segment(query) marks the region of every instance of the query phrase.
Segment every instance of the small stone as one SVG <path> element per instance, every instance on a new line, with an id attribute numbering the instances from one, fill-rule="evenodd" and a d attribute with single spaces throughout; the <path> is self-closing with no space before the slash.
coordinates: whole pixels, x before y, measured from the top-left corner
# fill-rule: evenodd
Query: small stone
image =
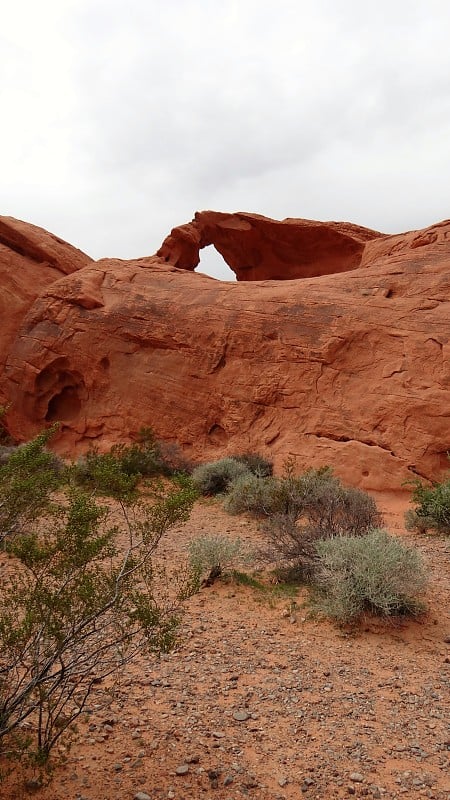
<path id="1" fill-rule="evenodd" d="M 189 772 L 189 765 L 187 764 L 182 764 L 176 768 L 176 773 L 178 776 L 185 775 Z"/>
<path id="2" fill-rule="evenodd" d="M 233 776 L 229 774 L 224 779 L 224 783 L 223 781 L 224 786 L 228 786 L 232 784 L 234 782 L 234 778 Z"/>
<path id="3" fill-rule="evenodd" d="M 237 721 L 245 721 L 249 719 L 251 715 L 247 712 L 242 710 L 238 710 L 233 712 L 233 719 Z"/>
<path id="4" fill-rule="evenodd" d="M 278 779 L 278 785 L 283 788 L 285 786 L 288 784 L 288 779 L 284 776 L 283 776 Z"/>
<path id="5" fill-rule="evenodd" d="M 350 774 L 350 780 L 357 783 L 362 783 L 364 780 L 364 776 L 360 773 L 354 772 Z"/>
<path id="6" fill-rule="evenodd" d="M 151 798 L 146 792 L 140 791 L 134 795 L 134 800 L 151 800 Z"/>
<path id="7" fill-rule="evenodd" d="M 354 795 L 356 792 L 355 787 L 351 784 L 350 783 L 347 787 L 347 793 L 351 795 Z"/>
<path id="8" fill-rule="evenodd" d="M 25 784 L 27 790 L 32 792 L 37 791 L 41 789 L 43 785 L 41 780 L 37 778 L 33 778 L 26 781 Z"/>

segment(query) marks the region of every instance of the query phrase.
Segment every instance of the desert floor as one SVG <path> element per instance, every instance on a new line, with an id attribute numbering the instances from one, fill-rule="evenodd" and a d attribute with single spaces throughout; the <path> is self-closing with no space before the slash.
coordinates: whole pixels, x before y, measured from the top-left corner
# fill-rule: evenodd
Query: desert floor
<path id="1" fill-rule="evenodd" d="M 133 663 L 111 693 L 109 686 L 97 685 L 65 763 L 56 767 L 51 784 L 33 793 L 39 800 L 117 800 L 137 798 L 188 800 L 195 798 L 234 800 L 241 798 L 270 799 L 366 797 L 447 799 L 449 795 L 449 708 L 450 694 L 449 543 L 443 537 L 414 535 L 403 530 L 403 514 L 409 499 L 403 495 L 376 495 L 387 528 L 421 548 L 431 574 L 427 598 L 428 612 L 421 620 L 367 621 L 356 629 L 344 629 L 310 615 L 306 590 L 300 589 L 295 599 L 279 594 L 276 586 L 266 592 L 231 582 L 218 582 L 188 600 L 179 643 L 174 651 L 160 658 L 146 656 Z M 188 523 L 171 532 L 164 545 L 166 558 L 173 563 L 185 556 L 187 542 L 195 536 L 209 534 L 237 536 L 254 548 L 261 539 L 255 521 L 227 515 L 217 501 L 198 501 Z M 31 795 L 20 769 L 0 786 L 0 798 L 20 800 Z"/>

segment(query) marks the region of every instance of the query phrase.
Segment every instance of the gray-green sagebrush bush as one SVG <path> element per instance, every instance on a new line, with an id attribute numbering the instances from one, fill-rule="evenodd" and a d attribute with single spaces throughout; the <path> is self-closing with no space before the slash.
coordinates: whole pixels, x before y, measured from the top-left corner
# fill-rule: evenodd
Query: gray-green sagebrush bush
<path id="1" fill-rule="evenodd" d="M 200 465 L 193 470 L 192 477 L 195 486 L 202 495 L 217 495 L 226 492 L 231 483 L 239 477 L 249 473 L 248 467 L 244 464 L 230 457 L 226 457 L 219 460 Z"/>
<path id="2" fill-rule="evenodd" d="M 231 456 L 234 460 L 244 464 L 251 473 L 258 477 L 270 477 L 273 473 L 273 462 L 269 459 L 259 453 L 249 452 L 238 454 Z"/>
<path id="3" fill-rule="evenodd" d="M 169 576 L 167 583 L 156 567 L 154 557 L 162 537 L 175 525 L 187 519 L 196 495 L 188 480 L 165 487 L 152 483 L 140 489 L 112 462 L 102 463 L 100 491 L 113 495 L 121 512 L 121 524 L 110 524 L 108 510 L 98 503 L 95 492 L 70 483 L 62 486 L 62 477 L 49 470 L 45 445 L 51 432 L 46 432 L 19 450 L 0 471 L 0 531 L 3 547 L 0 575 L 0 750 L 5 756 L 24 751 L 39 764 L 45 764 L 56 743 L 85 708 L 95 682 L 120 669 L 145 648 L 156 650 L 171 646 L 182 602 L 195 587 L 188 571 Z"/>
<path id="4" fill-rule="evenodd" d="M 288 572 L 291 579 L 309 579 L 313 573 L 317 558 L 315 543 L 322 539 L 338 536 L 358 536 L 379 525 L 381 518 L 373 499 L 363 491 L 342 485 L 329 468 L 310 470 L 299 476 L 294 475 L 292 464 L 288 464 L 283 477 L 259 478 L 253 475 L 242 475 L 231 483 L 223 506 L 231 513 L 249 512 L 261 520 L 261 528 L 267 540 L 267 556 L 280 562 L 282 569 Z"/>
<path id="5" fill-rule="evenodd" d="M 316 542 L 318 561 L 314 580 L 316 589 L 315 600 L 316 608 L 337 621 L 344 623 L 356 620 L 366 612 L 384 616 L 403 614 L 418 614 L 425 609 L 420 597 L 426 587 L 426 572 L 419 552 L 383 530 L 374 530 L 362 536 L 352 537 L 341 536 Z"/>
<path id="6" fill-rule="evenodd" d="M 192 540 L 189 544 L 189 560 L 191 572 L 198 585 L 204 582 L 212 582 L 230 570 L 249 563 L 252 557 L 250 552 L 246 550 L 240 538 L 232 538 L 225 536 L 213 535 L 211 536 L 200 536 Z"/>

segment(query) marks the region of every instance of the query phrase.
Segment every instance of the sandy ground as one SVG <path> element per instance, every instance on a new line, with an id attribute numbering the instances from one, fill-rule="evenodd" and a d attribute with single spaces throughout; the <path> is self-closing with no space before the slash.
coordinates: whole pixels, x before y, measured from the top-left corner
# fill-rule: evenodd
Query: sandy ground
<path id="1" fill-rule="evenodd" d="M 178 648 L 161 658 L 140 657 L 112 691 L 99 683 L 65 762 L 56 768 L 51 784 L 35 792 L 39 800 L 147 800 L 204 798 L 208 800 L 323 798 L 361 797 L 449 799 L 450 694 L 449 543 L 442 537 L 414 536 L 403 529 L 403 513 L 409 504 L 404 495 L 387 494 L 376 497 L 388 528 L 421 548 L 431 573 L 427 614 L 418 621 L 383 622 L 371 620 L 350 631 L 310 616 L 303 588 L 293 599 L 241 585 L 219 582 L 188 600 Z M 260 541 L 254 521 L 226 515 L 216 501 L 198 502 L 188 523 L 169 534 L 164 546 L 168 560 L 179 560 L 191 538 L 205 533 L 238 536 L 253 547 Z M 18 800 L 29 796 L 20 770 L 7 782 L 0 784 L 0 798 Z"/>

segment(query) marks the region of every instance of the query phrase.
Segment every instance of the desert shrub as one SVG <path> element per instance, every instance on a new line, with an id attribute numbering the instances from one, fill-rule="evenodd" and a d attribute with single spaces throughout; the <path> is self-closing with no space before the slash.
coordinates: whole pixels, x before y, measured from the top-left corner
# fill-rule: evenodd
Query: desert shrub
<path id="1" fill-rule="evenodd" d="M 162 441 L 158 441 L 158 445 L 160 453 L 160 457 L 169 475 L 178 474 L 191 475 L 194 468 L 194 463 L 186 456 L 181 448 L 175 443 Z"/>
<path id="2" fill-rule="evenodd" d="M 102 487 L 108 491 L 108 466 L 111 466 L 109 494 L 117 497 L 122 514 L 121 524 L 109 524 L 107 509 L 98 505 L 94 494 L 77 485 L 62 487 L 53 481 L 54 471 L 47 475 L 46 432 L 13 455 L 6 466 L 10 470 L 13 457 L 19 474 L 11 492 L 12 473 L 2 472 L 9 480 L 0 482 L 1 509 L 0 530 L 4 540 L 3 567 L 0 571 L 0 752 L 10 756 L 19 748 L 25 749 L 39 764 L 45 764 L 55 745 L 85 708 L 95 683 L 114 673 L 146 648 L 153 650 L 167 649 L 173 641 L 182 601 L 194 587 L 188 573 L 168 576 L 168 585 L 155 565 L 153 557 L 163 534 L 188 518 L 195 494 L 188 480 L 163 487 L 156 485 L 150 499 L 120 480 L 116 462 L 104 460 L 101 465 Z M 23 488 L 22 506 L 18 506 L 17 485 Z M 119 546 L 118 533 L 125 531 L 125 546 Z M 25 722 L 28 735 L 22 737 Z M 29 500 L 33 515 L 26 509 Z"/>
<path id="3" fill-rule="evenodd" d="M 71 477 L 75 483 L 87 489 L 93 490 L 99 494 L 108 495 L 120 499 L 124 497 L 131 498 L 136 494 L 140 477 L 139 473 L 130 474 L 124 471 L 121 462 L 117 456 L 111 452 L 102 454 L 95 450 L 91 450 L 79 459 L 72 469 Z"/>
<path id="4" fill-rule="evenodd" d="M 420 553 L 414 548 L 406 545 L 383 530 L 377 529 L 358 537 L 347 537 L 341 536 L 317 542 L 318 566 L 314 576 L 316 589 L 315 604 L 320 611 L 340 622 L 349 622 L 358 618 L 365 612 L 386 616 L 401 614 L 417 614 L 425 609 L 419 598 L 426 585 L 426 576 Z"/>
<path id="5" fill-rule="evenodd" d="M 189 561 L 192 573 L 197 583 L 212 581 L 227 571 L 249 561 L 251 556 L 245 549 L 240 538 L 233 539 L 225 536 L 201 536 L 194 539 L 189 543 Z"/>
<path id="6" fill-rule="evenodd" d="M 259 477 L 251 472 L 246 472 L 235 479 L 229 484 L 227 493 L 224 499 L 223 505 L 226 511 L 231 514 L 250 513 L 256 516 L 265 516 L 270 515 L 279 499 L 279 481 L 273 477 L 263 478 Z"/>
<path id="7" fill-rule="evenodd" d="M 129 475 L 139 475 L 145 477 L 156 475 L 170 475 L 172 471 L 169 465 L 163 457 L 160 443 L 157 441 L 153 432 L 150 428 L 142 428 L 138 434 L 137 441 L 129 445 L 121 444 L 116 445 L 111 448 L 111 453 L 119 462 L 122 470 Z"/>
<path id="8" fill-rule="evenodd" d="M 201 465 L 195 468 L 192 473 L 192 479 L 199 492 L 204 495 L 215 495 L 225 492 L 233 481 L 240 476 L 249 472 L 245 465 L 236 461 L 232 458 L 227 457 L 219 460 Z"/>
<path id="9" fill-rule="evenodd" d="M 244 464 L 251 473 L 259 477 L 268 477 L 273 475 L 273 462 L 258 453 L 247 452 L 242 454 L 234 455 L 231 457 L 240 463 Z"/>
<path id="10" fill-rule="evenodd" d="M 73 471 L 74 478 L 79 484 L 104 492 L 103 474 L 107 476 L 107 482 L 112 487 L 112 475 L 115 474 L 119 493 L 127 482 L 131 492 L 137 487 L 140 478 L 145 478 L 157 476 L 172 476 L 177 473 L 188 474 L 192 471 L 192 466 L 176 445 L 168 444 L 156 440 L 152 430 L 144 427 L 138 434 L 138 441 L 128 444 L 115 444 L 108 453 L 100 453 L 95 449 L 90 450 L 87 454 L 79 459 Z"/>
<path id="11" fill-rule="evenodd" d="M 278 561 L 280 568 L 286 570 L 290 575 L 297 574 L 299 579 L 310 580 L 314 572 L 317 561 L 316 541 L 339 536 L 360 536 L 380 524 L 381 518 L 374 501 L 366 492 L 342 485 L 329 469 L 310 470 L 298 477 L 290 475 L 278 481 L 271 511 L 261 526 L 267 542 L 266 556 Z"/>
<path id="12" fill-rule="evenodd" d="M 412 510 L 407 511 L 405 515 L 405 520 L 406 526 L 410 529 L 415 529 L 421 532 L 426 532 L 430 530 L 446 534 L 450 534 L 450 478 L 442 482 L 427 486 L 419 480 L 409 483 L 412 488 L 412 501 L 416 507 Z"/>
<path id="13" fill-rule="evenodd" d="M 20 533 L 50 506 L 51 493 L 61 484 L 64 478 L 64 473 L 60 462 L 55 455 L 46 449 L 46 445 L 54 434 L 57 428 L 53 427 L 42 433 L 33 440 L 12 450 L 5 462 L 0 467 L 0 543 L 4 542 L 6 538 Z"/>

